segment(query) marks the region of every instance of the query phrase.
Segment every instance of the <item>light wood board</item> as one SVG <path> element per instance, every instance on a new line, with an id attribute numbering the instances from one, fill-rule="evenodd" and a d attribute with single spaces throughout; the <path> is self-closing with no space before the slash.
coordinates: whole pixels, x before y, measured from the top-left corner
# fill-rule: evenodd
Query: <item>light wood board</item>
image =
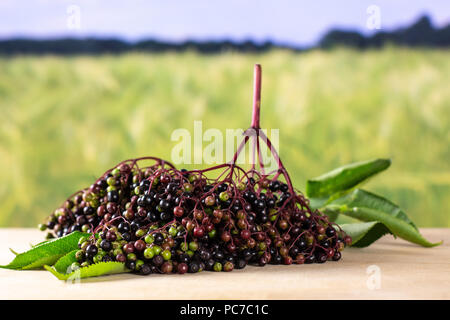
<path id="1" fill-rule="evenodd" d="M 444 244 L 434 248 L 424 248 L 387 235 L 371 246 L 363 249 L 353 248 L 344 249 L 342 261 L 322 264 L 281 266 L 249 267 L 231 272 L 204 272 L 195 274 L 175 275 L 159 275 L 141 276 L 130 274 L 112 275 L 81 280 L 80 283 L 71 284 L 58 280 L 48 271 L 17 271 L 0 269 L 0 299 L 450 299 L 450 229 L 422 229 L 422 234 L 432 242 L 444 240 Z M 37 243 L 43 240 L 45 234 L 33 229 L 0 229 L 0 264 L 7 264 L 14 256 L 8 248 L 21 252 L 28 249 L 30 243 Z"/>

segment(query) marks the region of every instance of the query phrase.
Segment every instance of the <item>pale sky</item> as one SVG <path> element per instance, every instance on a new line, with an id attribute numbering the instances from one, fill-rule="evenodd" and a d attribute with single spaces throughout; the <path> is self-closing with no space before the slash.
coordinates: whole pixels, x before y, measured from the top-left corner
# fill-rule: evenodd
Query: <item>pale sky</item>
<path id="1" fill-rule="evenodd" d="M 364 33 L 372 33 L 365 25 L 368 18 L 366 10 L 371 5 L 378 5 L 381 13 L 381 29 L 388 30 L 409 24 L 425 13 L 429 14 L 436 25 L 442 26 L 450 22 L 450 0 L 418 0 L 414 1 L 400 0 L 369 1 L 365 0 L 331 1 L 259 0 L 229 0 L 225 1 L 205 0 L 178 1 L 172 0 L 157 1 L 135 0 L 111 0 L 107 1 L 85 0 L 80 1 L 50 0 L 0 0 L 0 38 L 7 38 L 19 36 L 43 38 L 64 36 L 75 37 L 97 36 L 102 37 L 116 37 L 128 40 L 136 40 L 152 37 L 164 40 L 175 41 L 190 39 L 200 40 L 223 39 L 241 40 L 250 39 L 258 41 L 271 40 L 276 42 L 303 46 L 314 44 L 331 27 L 342 27 L 348 29 L 356 29 Z M 68 9 L 72 5 L 77 5 L 80 10 L 80 30 L 67 28 Z"/>

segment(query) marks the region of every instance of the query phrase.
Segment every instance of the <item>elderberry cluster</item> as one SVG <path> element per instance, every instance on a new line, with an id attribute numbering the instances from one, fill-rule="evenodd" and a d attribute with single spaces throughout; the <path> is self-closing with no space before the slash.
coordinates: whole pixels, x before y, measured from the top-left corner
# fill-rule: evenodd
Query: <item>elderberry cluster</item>
<path id="1" fill-rule="evenodd" d="M 125 263 L 127 268 L 140 274 L 200 272 L 204 270 L 217 271 L 230 271 L 243 268 L 247 265 L 323 263 L 329 260 L 339 261 L 343 248 L 352 241 L 337 226 L 329 222 L 327 217 L 318 211 L 311 210 L 306 199 L 278 178 L 258 174 L 228 175 L 222 179 L 209 179 L 202 170 L 179 170 L 159 159 L 153 165 L 140 168 L 137 163 L 151 158 L 141 158 L 122 162 L 115 169 L 109 170 L 87 189 L 78 192 L 67 199 L 62 207 L 58 208 L 40 228 L 50 230 L 49 237 L 61 237 L 77 230 L 97 235 L 81 238 L 74 268 L 104 261 L 116 261 Z"/>

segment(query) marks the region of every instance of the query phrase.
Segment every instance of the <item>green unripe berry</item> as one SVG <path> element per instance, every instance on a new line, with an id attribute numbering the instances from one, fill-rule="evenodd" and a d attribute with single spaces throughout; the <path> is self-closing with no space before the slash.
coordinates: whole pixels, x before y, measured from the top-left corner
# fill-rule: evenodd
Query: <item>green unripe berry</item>
<path id="1" fill-rule="evenodd" d="M 127 260 L 132 261 L 136 261 L 137 258 L 135 254 L 134 253 L 131 253 L 127 254 Z"/>
<path id="2" fill-rule="evenodd" d="M 140 270 L 142 266 L 144 263 L 145 262 L 139 259 L 136 261 L 136 265 L 135 270 Z"/>
<path id="3" fill-rule="evenodd" d="M 228 192 L 224 191 L 225 192 L 221 192 L 219 195 L 219 199 L 224 202 L 228 200 L 229 199 L 229 195 Z"/>
<path id="4" fill-rule="evenodd" d="M 222 264 L 218 262 L 216 262 L 213 267 L 213 270 L 217 272 L 223 271 L 222 270 Z"/>
<path id="5" fill-rule="evenodd" d="M 77 261 L 82 261 L 84 257 L 84 254 L 83 250 L 78 250 L 75 254 L 75 259 L 76 257 Z"/>
<path id="6" fill-rule="evenodd" d="M 156 245 L 152 247 L 155 254 L 155 255 L 159 255 L 160 254 L 162 250 L 160 246 Z"/>
<path id="7" fill-rule="evenodd" d="M 151 259 L 153 258 L 155 254 L 153 250 L 153 248 L 146 248 L 144 251 L 144 257 L 147 259 Z"/>
<path id="8" fill-rule="evenodd" d="M 198 248 L 198 243 L 194 241 L 193 241 L 189 243 L 189 249 L 193 251 L 196 251 Z"/>
<path id="9" fill-rule="evenodd" d="M 137 185 L 134 189 L 134 191 L 135 195 L 139 195 L 140 193 L 140 187 L 138 186 Z"/>
<path id="10" fill-rule="evenodd" d="M 116 187 L 114 186 L 108 186 L 106 190 L 108 192 L 116 190 Z"/>
<path id="11" fill-rule="evenodd" d="M 120 175 L 120 169 L 118 168 L 116 168 L 112 170 L 111 174 L 115 177 L 121 176 Z"/>
<path id="12" fill-rule="evenodd" d="M 80 263 L 76 262 L 73 262 L 70 266 L 70 272 L 72 272 L 80 268 Z"/>
<path id="13" fill-rule="evenodd" d="M 188 250 L 188 246 L 186 242 L 184 242 L 180 245 L 180 249 L 183 251 L 187 251 Z"/>
<path id="14" fill-rule="evenodd" d="M 113 250 L 113 255 L 116 256 L 120 254 L 123 254 L 123 250 L 121 248 L 117 248 Z"/>
<path id="15" fill-rule="evenodd" d="M 169 234 L 173 237 L 175 237 L 178 232 L 177 228 L 176 228 L 172 226 L 169 228 Z"/>
<path id="16" fill-rule="evenodd" d="M 170 250 L 165 250 L 162 252 L 162 256 L 166 261 L 171 259 L 171 254 Z"/>
<path id="17" fill-rule="evenodd" d="M 214 238 L 216 235 L 216 230 L 214 229 L 208 233 L 209 238 Z"/>
<path id="18" fill-rule="evenodd" d="M 39 224 L 38 227 L 40 231 L 45 231 L 47 227 L 45 224 Z"/>
<path id="19" fill-rule="evenodd" d="M 189 250 L 186 252 L 191 259 L 194 255 L 194 252 L 191 250 Z"/>
<path id="20" fill-rule="evenodd" d="M 88 237 L 84 236 L 83 235 L 80 239 L 79 237 L 78 245 L 81 246 L 84 242 L 88 241 Z"/>
<path id="21" fill-rule="evenodd" d="M 140 238 L 144 236 L 146 232 L 146 230 L 142 229 L 138 229 L 135 233 L 136 237 Z"/>
<path id="22" fill-rule="evenodd" d="M 149 234 L 145 237 L 144 241 L 148 244 L 150 244 L 154 242 L 154 238 L 153 235 Z"/>

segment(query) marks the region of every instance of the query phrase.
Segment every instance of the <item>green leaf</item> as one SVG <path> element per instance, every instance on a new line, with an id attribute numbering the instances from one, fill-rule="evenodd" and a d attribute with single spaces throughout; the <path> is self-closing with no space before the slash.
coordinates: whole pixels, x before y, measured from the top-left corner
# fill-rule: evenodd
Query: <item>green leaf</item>
<path id="1" fill-rule="evenodd" d="M 410 219 L 404 211 L 397 205 L 390 201 L 385 198 L 375 194 L 361 189 L 356 189 L 351 193 L 343 197 L 331 202 L 331 204 L 337 204 L 346 205 L 349 207 L 361 207 L 378 210 L 386 213 L 392 216 L 400 219 L 406 222 L 411 225 L 414 229 L 418 230 L 414 223 Z"/>
<path id="2" fill-rule="evenodd" d="M 403 220 L 383 211 L 362 207 L 350 207 L 346 205 L 329 205 L 325 209 L 337 212 L 365 222 L 373 222 L 371 221 L 379 222 L 385 225 L 388 230 L 394 235 L 411 242 L 427 247 L 433 247 L 442 244 L 442 241 L 437 243 L 432 243 L 428 241 L 410 224 Z"/>
<path id="3" fill-rule="evenodd" d="M 55 263 L 61 257 L 71 251 L 78 248 L 78 240 L 83 236 L 88 236 L 91 234 L 76 231 L 68 235 L 60 238 L 54 239 L 38 245 L 23 253 L 16 255 L 12 262 L 5 266 L 0 266 L 2 268 L 21 270 L 38 268 L 46 265 Z"/>
<path id="4" fill-rule="evenodd" d="M 346 234 L 352 237 L 352 247 L 366 247 L 368 246 L 386 234 L 390 233 L 389 229 L 385 225 L 381 223 L 376 221 L 360 223 L 343 224 L 339 226 L 344 230 Z"/>
<path id="5" fill-rule="evenodd" d="M 310 198 L 325 198 L 341 196 L 346 192 L 359 185 L 367 179 L 380 172 L 386 169 L 390 166 L 391 162 L 389 159 L 375 159 L 377 160 L 372 160 L 350 164 L 333 170 L 316 178 L 308 180 L 306 186 L 306 195 Z"/>
<path id="6" fill-rule="evenodd" d="M 71 265 L 72 263 L 77 262 L 75 255 L 78 250 L 79 249 L 76 249 L 72 251 L 63 256 L 55 263 L 53 267 L 54 267 L 56 271 L 62 273 L 66 273 L 68 269 Z"/>
<path id="7" fill-rule="evenodd" d="M 126 268 L 124 263 L 118 262 L 101 262 L 84 267 L 80 268 L 72 272 L 67 274 L 63 272 L 59 272 L 53 267 L 46 265 L 43 267 L 54 275 L 60 280 L 70 280 L 75 281 L 79 279 L 98 276 L 110 274 L 116 274 L 121 273 L 130 272 L 130 270 Z"/>

